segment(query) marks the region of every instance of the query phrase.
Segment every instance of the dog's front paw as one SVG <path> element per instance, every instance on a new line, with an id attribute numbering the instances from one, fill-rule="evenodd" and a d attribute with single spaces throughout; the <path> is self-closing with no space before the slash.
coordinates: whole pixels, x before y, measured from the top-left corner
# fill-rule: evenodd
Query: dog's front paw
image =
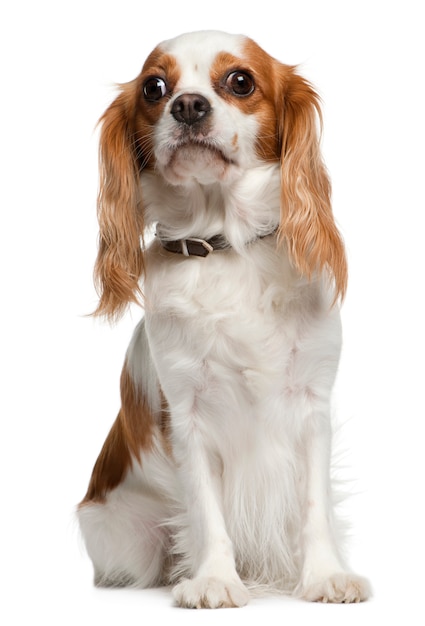
<path id="1" fill-rule="evenodd" d="M 217 578 L 207 577 L 199 577 L 192 579 L 185 579 L 173 588 L 173 595 L 177 603 L 180 607 L 191 608 L 221 608 L 240 607 L 245 605 L 249 600 L 249 594 L 247 590 L 240 580 L 225 581 Z"/>
<path id="2" fill-rule="evenodd" d="M 365 600 L 370 596 L 371 592 L 369 582 L 365 579 L 354 574 L 341 572 L 333 575 L 320 581 L 309 584 L 302 590 L 301 594 L 304 599 L 311 601 L 329 603 L 357 603 Z"/>

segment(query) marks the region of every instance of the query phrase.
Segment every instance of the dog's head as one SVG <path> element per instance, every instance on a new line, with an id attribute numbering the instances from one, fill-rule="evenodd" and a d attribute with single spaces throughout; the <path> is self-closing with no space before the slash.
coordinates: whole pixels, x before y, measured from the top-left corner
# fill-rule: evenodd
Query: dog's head
<path id="1" fill-rule="evenodd" d="M 101 118 L 99 215 L 100 241 L 96 270 L 101 296 L 98 312 L 111 316 L 121 313 L 128 303 L 137 299 L 140 278 L 144 271 L 143 252 L 139 242 L 145 228 L 140 180 L 141 172 L 150 171 L 168 186 L 186 186 L 196 181 L 201 186 L 213 184 L 230 185 L 240 174 L 263 163 L 280 163 L 281 181 L 281 214 L 278 240 L 285 241 L 293 264 L 306 276 L 325 269 L 334 278 L 336 297 L 343 296 L 346 285 L 346 266 L 343 244 L 334 223 L 330 202 L 330 184 L 320 155 L 317 126 L 321 119 L 318 97 L 309 83 L 296 73 L 295 68 L 278 62 L 247 37 L 213 31 L 186 34 L 162 43 L 149 55 L 139 76 L 133 81 L 121 86 L 119 95 Z"/>

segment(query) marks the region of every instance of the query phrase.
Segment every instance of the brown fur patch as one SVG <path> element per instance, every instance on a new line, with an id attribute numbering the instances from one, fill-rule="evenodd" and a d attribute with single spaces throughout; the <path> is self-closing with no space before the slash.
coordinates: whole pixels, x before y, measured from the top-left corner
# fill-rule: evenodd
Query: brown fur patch
<path id="1" fill-rule="evenodd" d="M 145 62 L 141 73 L 136 81 L 137 85 L 137 109 L 136 122 L 139 127 L 153 127 L 157 122 L 167 102 L 172 95 L 176 85 L 180 77 L 180 72 L 176 60 L 172 55 L 166 54 L 158 46 L 149 56 Z M 158 77 L 163 79 L 166 83 L 168 95 L 156 102 L 150 102 L 145 100 L 143 96 L 143 86 L 146 80 L 151 77 Z M 149 145 L 144 150 L 148 152 Z"/>
<path id="2" fill-rule="evenodd" d="M 126 364 L 124 364 L 121 379 L 121 389 L 122 407 L 107 437 L 93 470 L 87 493 L 82 501 L 81 505 L 91 502 L 102 502 L 108 493 L 123 481 L 132 464 L 132 457 L 142 464 L 142 453 L 147 453 L 152 449 L 154 433 L 154 417 L 151 412 L 145 397 L 136 389 L 128 371 Z M 168 427 L 166 404 L 164 399 L 162 411 L 160 428 L 164 434 Z"/>

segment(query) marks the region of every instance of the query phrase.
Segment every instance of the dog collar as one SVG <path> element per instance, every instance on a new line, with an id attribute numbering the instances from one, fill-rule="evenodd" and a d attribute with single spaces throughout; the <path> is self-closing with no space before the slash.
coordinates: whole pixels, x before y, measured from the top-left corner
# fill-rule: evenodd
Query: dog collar
<path id="1" fill-rule="evenodd" d="M 192 256 L 206 257 L 209 254 L 214 251 L 231 249 L 231 245 L 227 239 L 221 234 L 216 235 L 207 240 L 201 238 L 193 237 L 176 240 L 167 240 L 160 237 L 157 230 L 156 235 L 164 249 L 170 252 L 181 254 L 187 257 Z M 276 226 L 271 231 L 248 242 L 251 243 L 257 239 L 261 239 L 277 231 Z"/>
<path id="2" fill-rule="evenodd" d="M 207 240 L 193 237 L 179 240 L 164 240 L 158 237 L 163 247 L 168 251 L 175 253 L 182 254 L 187 257 L 192 256 L 206 257 L 207 255 L 216 250 L 221 250 L 230 249 L 231 245 L 223 235 L 217 235 Z"/>

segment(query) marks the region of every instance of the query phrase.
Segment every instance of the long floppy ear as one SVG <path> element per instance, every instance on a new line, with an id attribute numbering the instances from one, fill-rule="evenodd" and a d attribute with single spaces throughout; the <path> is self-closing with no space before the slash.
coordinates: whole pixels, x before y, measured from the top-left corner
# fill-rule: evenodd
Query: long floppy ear
<path id="1" fill-rule="evenodd" d="M 143 255 L 141 247 L 141 237 L 143 233 L 143 219 L 140 194 L 139 173 L 135 143 L 134 118 L 134 81 L 121 86 L 121 92 L 100 119 L 101 127 L 99 154 L 100 183 L 98 199 L 99 247 L 94 273 L 96 285 L 100 299 L 95 315 L 105 315 L 110 319 L 117 319 L 123 314 L 129 303 L 138 301 L 140 293 L 139 281 L 144 269 Z"/>
<path id="2" fill-rule="evenodd" d="M 289 253 L 294 264 L 302 274 L 310 278 L 316 272 L 326 271 L 334 283 L 335 295 L 334 301 L 344 297 L 347 284 L 347 268 L 344 244 L 334 221 L 331 205 L 331 185 L 320 152 L 317 122 L 322 123 L 322 119 L 318 96 L 308 82 L 295 73 L 295 68 L 288 66 L 281 66 L 281 85 L 283 100 L 280 134 L 281 140 L 281 222 L 279 230 L 279 239 L 287 242 Z"/>

